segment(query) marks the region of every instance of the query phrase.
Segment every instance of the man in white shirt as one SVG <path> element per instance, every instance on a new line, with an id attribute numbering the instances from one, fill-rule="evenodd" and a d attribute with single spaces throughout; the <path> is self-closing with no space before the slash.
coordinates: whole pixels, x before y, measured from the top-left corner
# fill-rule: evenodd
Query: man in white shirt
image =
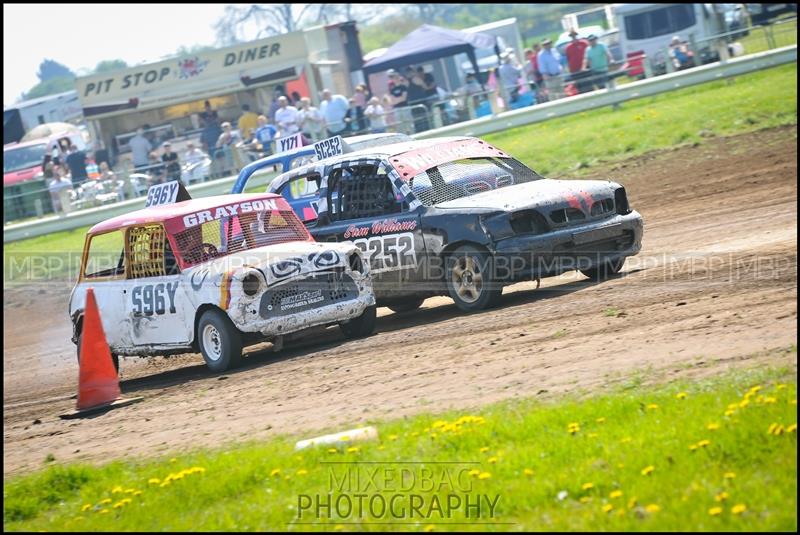
<path id="1" fill-rule="evenodd" d="M 370 100 L 368 105 L 365 110 L 365 115 L 368 119 L 370 124 L 370 133 L 386 133 L 385 113 L 384 109 L 380 104 L 380 100 L 376 97 L 372 97 Z"/>
<path id="2" fill-rule="evenodd" d="M 133 163 L 135 169 L 149 166 L 149 154 L 152 150 L 152 146 L 148 139 L 143 134 L 144 132 L 142 128 L 138 128 L 135 136 L 131 138 L 128 144 L 132 151 Z"/>
<path id="3" fill-rule="evenodd" d="M 322 102 L 320 106 L 320 110 L 326 122 L 328 133 L 330 137 L 341 134 L 346 130 L 347 125 L 344 121 L 349 105 L 348 100 L 342 95 L 332 95 L 330 90 L 324 89 L 322 93 Z"/>
<path id="4" fill-rule="evenodd" d="M 299 131 L 298 118 L 298 110 L 293 106 L 289 106 L 287 97 L 281 95 L 278 99 L 279 108 L 275 111 L 275 121 L 281 133 L 281 137 L 287 137 Z"/>

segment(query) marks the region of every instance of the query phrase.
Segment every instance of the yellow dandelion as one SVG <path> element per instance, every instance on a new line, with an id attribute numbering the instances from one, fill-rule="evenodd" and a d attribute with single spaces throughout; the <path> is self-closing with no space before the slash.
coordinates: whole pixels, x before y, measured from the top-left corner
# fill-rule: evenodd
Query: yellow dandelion
<path id="1" fill-rule="evenodd" d="M 435 526 L 433 525 L 426 525 L 424 529 L 425 532 L 431 532 L 435 530 Z"/>
<path id="2" fill-rule="evenodd" d="M 606 422 L 606 418 L 602 417 L 596 419 L 596 423 L 601 424 L 605 423 Z"/>
<path id="3" fill-rule="evenodd" d="M 132 488 L 130 488 L 123 491 L 127 494 L 132 494 L 136 492 L 136 489 Z"/>
<path id="4" fill-rule="evenodd" d="M 734 416 L 735 412 L 734 410 L 728 410 L 724 413 L 726 417 Z"/>
<path id="5" fill-rule="evenodd" d="M 86 503 L 88 504 L 84 504 L 81 509 L 81 512 L 85 512 L 93 507 L 91 503 Z"/>
<path id="6" fill-rule="evenodd" d="M 689 445 L 689 447 L 690 451 L 694 451 L 699 447 L 695 444 L 691 444 L 693 445 Z"/>
<path id="7" fill-rule="evenodd" d="M 302 468 L 298 470 L 297 469 L 296 475 L 298 475 L 299 476 L 308 474 L 308 472 L 306 469 L 302 469 Z"/>
<path id="8" fill-rule="evenodd" d="M 651 465 L 646 467 L 641 470 L 641 474 L 645 476 L 649 476 L 655 469 L 655 467 Z"/>
<path id="9" fill-rule="evenodd" d="M 652 514 L 657 513 L 661 511 L 661 507 L 659 505 L 650 503 L 644 508 L 647 512 Z"/>
<path id="10" fill-rule="evenodd" d="M 797 398 L 790 400 L 789 399 L 788 404 L 793 405 L 797 405 Z"/>
<path id="11" fill-rule="evenodd" d="M 168 479 L 164 481 L 158 486 L 161 488 L 165 487 L 171 484 L 171 480 Z"/>
<path id="12" fill-rule="evenodd" d="M 138 490 L 133 493 L 133 496 L 138 496 L 142 494 L 142 491 L 140 490 Z"/>
<path id="13" fill-rule="evenodd" d="M 712 516 L 717 516 L 721 514 L 723 510 L 722 507 L 713 507 L 708 510 L 708 514 Z"/>
<path id="14" fill-rule="evenodd" d="M 473 469 L 468 472 L 468 476 L 469 475 L 473 477 L 476 477 L 480 475 L 481 471 L 477 469 Z"/>
<path id="15" fill-rule="evenodd" d="M 109 510 L 107 509 L 102 509 L 97 512 L 100 514 L 108 514 L 109 512 Z"/>
<path id="16" fill-rule="evenodd" d="M 614 499 L 618 498 L 623 496 L 623 492 L 620 490 L 614 490 L 609 494 L 609 498 Z"/>
<path id="17" fill-rule="evenodd" d="M 151 478 L 148 480 L 148 484 L 152 485 L 161 483 L 161 480 L 158 478 Z"/>
<path id="18" fill-rule="evenodd" d="M 611 504 L 606 504 L 602 507 L 602 511 L 605 513 L 608 513 L 612 511 L 613 509 L 613 505 Z"/>
<path id="19" fill-rule="evenodd" d="M 353 446 L 346 449 L 347 453 L 357 453 L 360 451 L 360 447 L 356 446 Z"/>
<path id="20" fill-rule="evenodd" d="M 350 437 L 346 435 L 339 438 L 340 441 L 346 442 L 350 440 Z"/>
<path id="21" fill-rule="evenodd" d="M 478 479 L 483 480 L 491 478 L 491 474 L 488 472 L 482 472 L 478 475 Z"/>
<path id="22" fill-rule="evenodd" d="M 529 476 L 529 477 L 534 475 L 534 471 L 533 470 L 529 468 L 525 468 L 523 471 L 524 475 Z"/>
<path id="23" fill-rule="evenodd" d="M 393 441 L 397 440 L 398 436 L 399 435 L 394 434 L 390 434 L 388 437 L 389 440 Z"/>
<path id="24" fill-rule="evenodd" d="M 711 441 L 706 439 L 699 441 L 697 444 L 698 447 L 706 447 L 711 444 Z"/>
<path id="25" fill-rule="evenodd" d="M 327 451 L 332 454 L 337 453 L 338 451 L 338 449 L 336 448 L 329 448 Z"/>
<path id="26" fill-rule="evenodd" d="M 797 428 L 797 424 L 795 423 L 790 425 L 786 428 L 786 432 L 788 433 L 791 433 L 796 432 Z"/>
<path id="27" fill-rule="evenodd" d="M 580 503 L 584 503 L 583 504 L 587 503 L 591 501 L 591 497 L 587 496 L 582 496 L 584 497 L 579 498 Z"/>
<path id="28" fill-rule="evenodd" d="M 272 477 L 279 476 L 281 472 L 281 469 L 279 468 L 275 468 L 270 472 L 270 476 Z"/>
<path id="29" fill-rule="evenodd" d="M 646 408 L 649 410 L 658 410 L 659 408 L 660 407 L 656 404 L 648 404 Z"/>
<path id="30" fill-rule="evenodd" d="M 172 458 L 168 461 L 171 463 L 173 463 L 177 462 L 177 459 L 176 458 Z"/>
<path id="31" fill-rule="evenodd" d="M 787 385 L 785 384 L 777 384 L 775 387 L 776 390 L 782 390 L 787 388 Z"/>
<path id="32" fill-rule="evenodd" d="M 725 472 L 723 476 L 724 479 L 734 479 L 736 476 L 737 475 L 733 472 Z"/>
<path id="33" fill-rule="evenodd" d="M 751 392 L 756 393 L 762 389 L 762 387 L 761 385 L 757 385 L 752 387 L 748 390 Z"/>
<path id="34" fill-rule="evenodd" d="M 288 475 L 288 474 L 284 476 L 284 480 L 286 480 L 287 481 L 291 479 L 291 475 Z"/>
<path id="35" fill-rule="evenodd" d="M 497 463 L 498 459 L 497 457 L 490 457 L 487 461 L 489 464 L 493 464 Z"/>
<path id="36" fill-rule="evenodd" d="M 729 494 L 728 493 L 723 491 L 718 494 L 714 498 L 716 502 L 722 502 L 728 499 L 729 498 Z"/>
<path id="37" fill-rule="evenodd" d="M 484 453 L 488 452 L 490 448 L 488 447 L 481 447 L 479 451 L 481 452 L 479 453 Z"/>
<path id="38" fill-rule="evenodd" d="M 115 509 L 118 509 L 124 507 L 125 504 L 121 502 L 119 502 L 113 505 L 114 510 Z"/>
<path id="39" fill-rule="evenodd" d="M 686 398 L 688 394 L 685 392 L 681 392 L 675 395 L 676 398 L 681 400 Z"/>
<path id="40" fill-rule="evenodd" d="M 431 439 L 435 439 L 437 438 L 437 434 L 435 433 L 431 433 L 430 437 Z"/>
<path id="41" fill-rule="evenodd" d="M 593 488 L 594 486 L 594 484 L 590 482 L 589 482 L 582 484 L 582 490 L 589 490 Z"/>
<path id="42" fill-rule="evenodd" d="M 631 497 L 628 502 L 627 507 L 628 505 L 628 509 L 632 509 L 637 505 L 638 501 L 636 497 Z"/>
<path id="43" fill-rule="evenodd" d="M 731 510 L 731 513 L 736 515 L 740 514 L 746 510 L 747 509 L 745 504 L 738 504 L 734 506 L 733 506 Z"/>
<path id="44" fill-rule="evenodd" d="M 720 428 L 720 424 L 713 422 L 706 425 L 707 429 L 712 431 L 717 430 Z"/>
<path id="45" fill-rule="evenodd" d="M 338 524 L 334 526 L 334 528 L 336 531 L 340 531 L 344 529 L 344 526 L 340 524 Z"/>
<path id="46" fill-rule="evenodd" d="M 769 396 L 768 396 L 764 398 L 763 402 L 766 404 L 776 404 L 777 402 L 777 398 Z"/>
<path id="47" fill-rule="evenodd" d="M 750 402 L 749 399 L 745 399 L 739 403 L 739 407 L 742 408 L 744 408 L 748 406 Z"/>
<path id="48" fill-rule="evenodd" d="M 111 503 L 113 501 L 109 498 L 105 498 L 99 502 L 99 505 L 106 505 Z"/>
<path id="49" fill-rule="evenodd" d="M 415 432 L 417 431 L 411 433 L 412 438 L 413 437 L 415 437 L 419 436 L 419 432 Z"/>
<path id="50" fill-rule="evenodd" d="M 444 427 L 448 425 L 448 422 L 439 420 L 433 423 L 431 427 L 436 428 Z"/>
<path id="51" fill-rule="evenodd" d="M 123 492 L 123 488 L 120 486 L 116 486 L 111 490 L 112 494 L 121 493 Z"/>

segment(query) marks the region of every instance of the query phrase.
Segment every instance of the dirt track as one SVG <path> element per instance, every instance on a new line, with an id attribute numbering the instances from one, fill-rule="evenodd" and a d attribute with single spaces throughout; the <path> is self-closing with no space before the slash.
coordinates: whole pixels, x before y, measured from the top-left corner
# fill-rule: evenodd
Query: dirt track
<path id="1" fill-rule="evenodd" d="M 578 274 L 545 280 L 537 291 L 533 282 L 507 287 L 499 309 L 467 316 L 460 314 L 448 298 L 432 298 L 418 312 L 396 316 L 384 308 L 374 337 L 343 343 L 337 329 L 326 330 L 313 345 L 291 345 L 278 354 L 262 348 L 249 353 L 245 366 L 222 377 L 209 375 L 199 355 L 168 359 L 122 360 L 123 393 L 146 397 L 141 403 L 86 420 L 60 421 L 58 414 L 72 409 L 77 370 L 66 310 L 69 289 L 61 285 L 4 291 L 4 474 L 38 468 L 49 452 L 59 461 L 80 460 L 105 461 L 130 454 L 137 456 L 283 433 L 313 430 L 450 407 L 465 409 L 509 397 L 551 396 L 560 392 L 598 390 L 637 374 L 646 382 L 713 373 L 735 366 L 786 365 L 796 370 L 797 314 L 797 171 L 796 126 L 712 141 L 699 146 L 659 152 L 599 170 L 594 177 L 610 177 L 625 184 L 633 207 L 644 215 L 645 229 L 643 252 L 628 261 L 621 278 L 594 285 Z"/>

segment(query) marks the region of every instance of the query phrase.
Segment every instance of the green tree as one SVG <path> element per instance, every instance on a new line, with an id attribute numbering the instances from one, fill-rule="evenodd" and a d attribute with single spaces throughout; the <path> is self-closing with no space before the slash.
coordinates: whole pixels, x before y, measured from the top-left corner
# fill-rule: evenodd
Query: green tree
<path id="1" fill-rule="evenodd" d="M 76 89 L 74 76 L 59 76 L 39 83 L 26 93 L 24 95 L 24 100 L 46 96 L 65 92 Z"/>
<path id="2" fill-rule="evenodd" d="M 106 60 L 100 61 L 94 69 L 94 73 L 98 73 L 128 68 L 128 63 L 121 59 L 115 59 L 113 60 Z"/>
<path id="3" fill-rule="evenodd" d="M 40 64 L 37 76 L 42 83 L 52 79 L 62 77 L 66 77 L 70 76 L 74 77 L 74 73 L 66 66 L 52 59 L 44 59 Z"/>

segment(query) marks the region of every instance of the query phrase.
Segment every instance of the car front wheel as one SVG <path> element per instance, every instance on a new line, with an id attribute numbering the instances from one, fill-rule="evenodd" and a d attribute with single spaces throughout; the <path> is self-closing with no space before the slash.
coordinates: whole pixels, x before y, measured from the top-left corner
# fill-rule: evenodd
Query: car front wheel
<path id="1" fill-rule="evenodd" d="M 460 310 L 469 312 L 489 308 L 498 304 L 502 293 L 502 285 L 494 278 L 494 264 L 492 256 L 486 251 L 472 245 L 466 245 L 459 248 L 447 258 L 446 282 L 450 296 Z"/>
<path id="2" fill-rule="evenodd" d="M 198 325 L 198 339 L 199 347 L 208 368 L 214 372 L 223 372 L 232 367 L 236 366 L 240 363 L 242 355 L 242 344 L 241 335 L 226 314 L 216 308 L 204 312 L 200 318 Z"/>

